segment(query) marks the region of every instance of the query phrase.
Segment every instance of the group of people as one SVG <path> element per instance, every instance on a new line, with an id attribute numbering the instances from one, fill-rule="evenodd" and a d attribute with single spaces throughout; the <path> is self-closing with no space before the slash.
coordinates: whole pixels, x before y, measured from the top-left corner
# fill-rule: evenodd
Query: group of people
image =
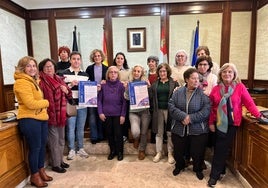
<path id="1" fill-rule="evenodd" d="M 214 146 L 214 153 L 208 186 L 214 186 L 225 172 L 225 161 L 228 156 L 228 152 L 242 119 L 242 105 L 246 107 L 252 115 L 258 118 L 262 116 L 244 85 L 239 78 L 235 65 L 231 63 L 224 64 L 220 69 L 212 61 L 207 46 L 200 46 L 196 52 L 198 58 L 194 68 L 187 64 L 187 54 L 184 50 L 180 50 L 176 53 L 174 66 L 164 63 L 159 64 L 158 56 L 149 56 L 147 60 L 148 72 L 142 65 L 136 65 L 130 70 L 124 53 L 120 52 L 116 54 L 112 66 L 108 67 L 102 64 L 105 59 L 103 52 L 97 48 L 90 53 L 90 60 L 92 64 L 87 67 L 86 71 L 81 70 L 81 54 L 75 51 L 71 52 L 68 47 L 62 45 L 59 49 L 60 62 L 56 63 L 51 59 L 47 58 L 38 63 L 33 57 L 27 56 L 20 59 L 14 74 L 14 91 L 19 104 L 18 113 L 19 129 L 25 137 L 29 147 L 29 153 L 28 157 L 31 174 L 30 182 L 37 187 L 46 187 L 53 178 L 46 174 L 44 167 L 46 148 L 48 142 L 49 151 L 49 162 L 55 172 L 64 173 L 70 165 L 63 161 L 63 152 L 65 144 L 65 133 L 67 137 L 69 151 L 67 159 L 72 160 L 77 155 L 87 158 L 88 154 L 84 149 L 84 128 L 88 116 L 91 143 L 95 144 L 107 138 L 110 150 L 107 160 L 112 160 L 116 155 L 118 161 L 123 160 L 124 138 L 128 137 L 128 129 L 130 129 L 133 137 L 133 145 L 138 151 L 138 159 L 143 160 L 146 156 L 147 135 L 150 127 L 155 137 L 156 154 L 153 158 L 153 162 L 159 162 L 164 154 L 163 143 L 167 137 L 168 162 L 175 165 L 173 172 L 174 176 L 178 175 L 187 166 L 187 162 L 192 158 L 193 169 L 198 179 L 203 180 L 204 157 L 210 134 L 214 133 L 215 138 L 211 144 Z M 150 108 L 130 109 L 128 84 L 132 82 L 146 82 L 150 104 Z M 98 94 L 97 99 L 97 107 L 83 107 L 78 105 L 78 89 L 79 81 L 89 81 L 97 81 Z M 66 112 L 67 103 L 77 106 L 77 115 L 69 117 Z M 213 72 L 217 72 L 216 76 Z"/>

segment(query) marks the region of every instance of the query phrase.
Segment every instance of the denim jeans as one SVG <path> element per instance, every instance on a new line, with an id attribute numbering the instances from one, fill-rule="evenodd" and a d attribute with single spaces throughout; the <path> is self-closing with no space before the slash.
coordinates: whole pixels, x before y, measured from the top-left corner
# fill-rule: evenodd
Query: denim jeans
<path id="1" fill-rule="evenodd" d="M 131 127 L 131 132 L 134 138 L 134 139 L 138 139 L 140 136 L 140 140 L 139 149 L 140 151 L 144 151 L 146 149 L 147 143 L 147 134 L 150 121 L 150 113 L 148 109 L 145 109 L 145 110 L 138 112 L 131 112 L 130 111 L 129 116 Z"/>
<path id="2" fill-rule="evenodd" d="M 85 123 L 87 115 L 87 108 L 77 109 L 77 115 L 72 117 L 68 118 L 67 123 L 67 135 L 68 139 L 69 149 L 75 150 L 75 139 L 77 142 L 78 150 L 82 148 L 83 148 L 84 130 Z"/>
<path id="3" fill-rule="evenodd" d="M 30 118 L 19 119 L 19 128 L 21 132 L 25 137 L 27 143 L 29 147 L 28 158 L 31 174 L 35 174 L 39 169 L 44 167 L 44 163 L 46 150 L 46 146 L 48 133 L 48 123 L 47 121 L 43 121 Z"/>
<path id="4" fill-rule="evenodd" d="M 103 125 L 100 119 L 99 118 L 99 117 L 97 109 L 98 108 L 92 107 L 87 108 L 89 109 L 89 121 L 90 135 L 90 139 L 93 140 L 97 141 L 98 140 L 102 140 L 104 138 L 103 133 Z"/>

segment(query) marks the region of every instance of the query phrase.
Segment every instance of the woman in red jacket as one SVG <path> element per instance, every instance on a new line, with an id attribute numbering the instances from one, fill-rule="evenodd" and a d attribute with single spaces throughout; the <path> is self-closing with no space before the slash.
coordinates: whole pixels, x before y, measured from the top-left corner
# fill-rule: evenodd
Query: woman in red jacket
<path id="1" fill-rule="evenodd" d="M 220 177 L 225 174 L 225 161 L 227 158 L 229 149 L 231 146 L 236 133 L 237 128 L 240 126 L 242 118 L 242 106 L 244 105 L 250 113 L 256 117 L 261 117 L 261 114 L 258 110 L 254 102 L 246 88 L 244 84 L 240 80 L 238 76 L 237 70 L 235 65 L 231 63 L 226 63 L 220 68 L 218 78 L 218 84 L 212 90 L 210 94 L 210 98 L 212 106 L 209 121 L 209 127 L 212 132 L 216 132 L 216 140 L 214 149 L 214 153 L 211 170 L 210 177 L 208 184 L 209 187 L 215 186 Z"/>

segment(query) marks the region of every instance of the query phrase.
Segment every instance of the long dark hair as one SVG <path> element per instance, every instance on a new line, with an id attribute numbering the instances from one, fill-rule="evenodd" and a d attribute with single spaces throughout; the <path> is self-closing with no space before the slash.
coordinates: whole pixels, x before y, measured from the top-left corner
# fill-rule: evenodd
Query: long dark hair
<path id="1" fill-rule="evenodd" d="M 122 52 L 118 52 L 115 56 L 115 58 L 113 60 L 113 65 L 116 66 L 117 66 L 116 61 L 116 59 L 118 55 L 122 55 L 124 58 L 123 68 L 125 69 L 129 69 L 129 66 L 128 66 L 126 58 L 124 53 Z"/>

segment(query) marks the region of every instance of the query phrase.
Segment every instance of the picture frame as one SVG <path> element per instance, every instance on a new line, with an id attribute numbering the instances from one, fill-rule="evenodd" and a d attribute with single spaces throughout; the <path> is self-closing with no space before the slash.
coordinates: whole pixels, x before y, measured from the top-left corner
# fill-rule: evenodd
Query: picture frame
<path id="1" fill-rule="evenodd" d="M 142 27 L 138 28 L 127 28 L 127 51 L 130 52 L 141 52 L 146 51 L 146 29 L 145 27 Z"/>

